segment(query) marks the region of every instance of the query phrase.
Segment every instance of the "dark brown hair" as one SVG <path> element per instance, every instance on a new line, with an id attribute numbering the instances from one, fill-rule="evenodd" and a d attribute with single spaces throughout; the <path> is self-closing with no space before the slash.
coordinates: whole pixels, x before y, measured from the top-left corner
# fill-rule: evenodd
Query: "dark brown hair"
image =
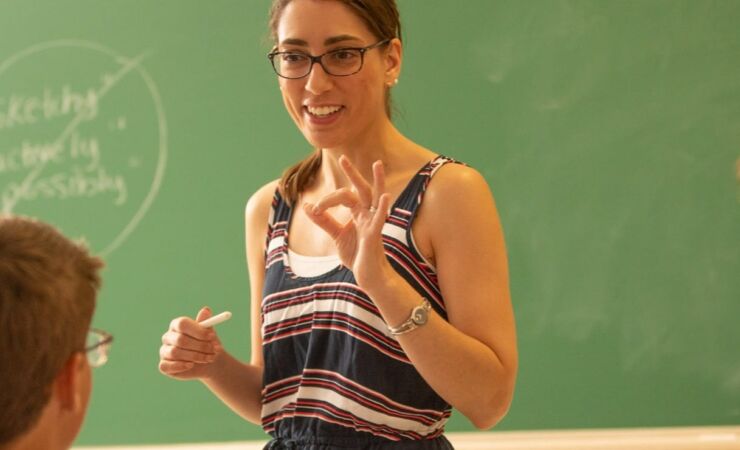
<path id="1" fill-rule="evenodd" d="M 83 245 L 70 241 L 52 226 L 27 218 L 0 215 L 0 444 L 8 443 L 32 427 L 49 401 L 53 381 L 71 355 L 84 349 L 87 332 L 94 312 L 96 295 L 101 283 L 98 272 L 104 264 L 100 259 L 91 256 Z"/>
<path id="2" fill-rule="evenodd" d="M 381 40 L 395 38 L 402 39 L 400 17 L 395 0 L 332 0 L 339 1 L 348 6 L 360 17 L 377 39 Z M 312 184 L 321 165 L 321 149 L 316 149 L 309 157 L 284 171 L 279 185 L 281 193 L 287 202 L 291 204 L 295 202 L 301 192 Z M 277 44 L 277 26 L 284 8 L 293 0 L 273 0 L 269 16 L 269 25 L 272 41 Z M 390 89 L 386 89 L 385 98 L 385 110 L 390 119 L 392 115 L 392 104 Z"/>

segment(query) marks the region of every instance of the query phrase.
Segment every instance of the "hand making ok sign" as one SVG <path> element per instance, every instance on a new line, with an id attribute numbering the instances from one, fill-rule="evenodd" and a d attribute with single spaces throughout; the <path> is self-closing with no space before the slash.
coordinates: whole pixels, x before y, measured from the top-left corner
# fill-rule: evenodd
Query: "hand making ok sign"
<path id="1" fill-rule="evenodd" d="M 383 275 L 389 266 L 384 253 L 381 233 L 390 205 L 390 195 L 385 192 L 385 176 L 382 161 L 377 161 L 372 165 L 373 177 L 372 184 L 366 180 L 344 155 L 339 160 L 340 166 L 352 185 L 352 188 L 345 187 L 328 194 L 319 200 L 317 204 L 305 203 L 304 209 L 308 217 L 331 236 L 336 246 L 342 264 L 350 269 L 361 286 L 369 281 Z M 336 206 L 343 206 L 351 210 L 351 219 L 342 224 L 326 210 Z"/>

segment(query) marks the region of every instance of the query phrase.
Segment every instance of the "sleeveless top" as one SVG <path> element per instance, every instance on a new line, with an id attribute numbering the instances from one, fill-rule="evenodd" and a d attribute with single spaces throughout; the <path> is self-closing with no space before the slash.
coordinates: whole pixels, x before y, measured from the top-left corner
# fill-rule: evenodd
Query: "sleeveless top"
<path id="1" fill-rule="evenodd" d="M 325 273 L 311 277 L 300 277 L 291 270 L 287 256 L 292 209 L 276 190 L 269 218 L 265 258 L 265 275 L 261 308 L 264 367 L 262 399 L 262 426 L 275 439 L 265 448 L 380 448 L 397 440 L 407 445 L 391 447 L 409 449 L 452 448 L 441 435 L 452 408 L 427 385 L 390 332 L 379 311 L 368 296 L 357 284 L 351 271 L 341 264 Z M 460 162 L 439 155 L 420 169 L 410 181 L 392 207 L 382 231 L 385 254 L 393 268 L 422 296 L 430 301 L 433 309 L 443 318 L 447 317 L 435 270 L 424 258 L 414 245 L 411 226 L 432 176 L 443 164 Z"/>

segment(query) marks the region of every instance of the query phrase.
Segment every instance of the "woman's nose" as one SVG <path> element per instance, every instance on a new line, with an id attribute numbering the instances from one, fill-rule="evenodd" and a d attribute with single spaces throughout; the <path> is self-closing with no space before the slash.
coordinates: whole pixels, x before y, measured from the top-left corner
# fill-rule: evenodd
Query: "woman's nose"
<path id="1" fill-rule="evenodd" d="M 320 63 L 316 62 L 307 76 L 306 86 L 306 90 L 315 95 L 323 93 L 329 90 L 333 84 L 332 78 L 324 69 Z"/>

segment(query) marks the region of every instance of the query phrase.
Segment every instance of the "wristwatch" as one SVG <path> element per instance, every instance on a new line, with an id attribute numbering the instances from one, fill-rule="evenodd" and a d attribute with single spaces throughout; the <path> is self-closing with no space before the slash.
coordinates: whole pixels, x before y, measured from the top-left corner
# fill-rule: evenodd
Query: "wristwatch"
<path id="1" fill-rule="evenodd" d="M 427 323 L 428 319 L 428 314 L 431 309 L 431 305 L 427 299 L 423 299 L 422 303 L 412 309 L 410 317 L 404 322 L 397 327 L 388 327 L 391 335 L 396 336 L 404 334 L 414 330 Z"/>

